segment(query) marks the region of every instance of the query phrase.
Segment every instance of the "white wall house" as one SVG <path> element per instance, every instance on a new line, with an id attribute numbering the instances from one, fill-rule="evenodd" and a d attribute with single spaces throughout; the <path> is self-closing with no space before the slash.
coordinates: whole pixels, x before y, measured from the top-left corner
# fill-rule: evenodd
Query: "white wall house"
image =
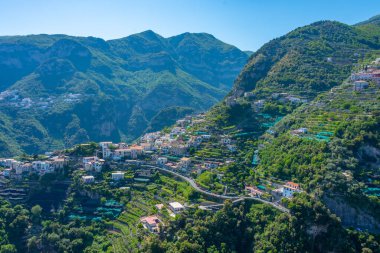
<path id="1" fill-rule="evenodd" d="M 159 224 L 162 223 L 160 219 L 155 215 L 151 216 L 143 217 L 140 219 L 140 221 L 143 225 L 145 229 L 149 230 L 150 232 L 155 233 L 159 232 Z"/>
<path id="2" fill-rule="evenodd" d="M 168 161 L 169 160 L 165 157 L 159 157 L 158 159 L 157 157 L 157 162 L 155 162 L 159 165 L 163 165 L 167 163 Z"/>
<path id="3" fill-rule="evenodd" d="M 354 92 L 355 91 L 362 91 L 364 89 L 368 88 L 369 84 L 367 81 L 355 81 L 353 85 Z"/>
<path id="4" fill-rule="evenodd" d="M 172 210 L 175 214 L 182 212 L 185 208 L 183 205 L 178 202 L 173 202 L 169 203 L 169 207 L 171 211 Z"/>
<path id="5" fill-rule="evenodd" d="M 283 196 L 289 198 L 291 198 L 295 192 L 300 192 L 301 190 L 299 184 L 292 182 L 288 182 L 284 185 L 283 190 Z"/>
<path id="6" fill-rule="evenodd" d="M 3 172 L 3 176 L 6 177 L 10 177 L 11 171 L 11 169 L 7 168 L 9 169 L 4 169 Z"/>
<path id="7" fill-rule="evenodd" d="M 111 175 L 112 180 L 118 181 L 124 179 L 124 172 L 113 172 Z"/>
<path id="8" fill-rule="evenodd" d="M 83 183 L 88 184 L 93 183 L 95 181 L 94 176 L 82 176 L 82 179 Z"/>

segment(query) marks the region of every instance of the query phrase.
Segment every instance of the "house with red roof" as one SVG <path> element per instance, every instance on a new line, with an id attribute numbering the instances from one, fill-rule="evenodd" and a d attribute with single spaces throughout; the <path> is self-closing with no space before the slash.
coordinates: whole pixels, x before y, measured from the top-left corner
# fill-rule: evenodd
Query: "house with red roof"
<path id="1" fill-rule="evenodd" d="M 151 216 L 142 217 L 140 220 L 140 221 L 143 225 L 145 229 L 146 229 L 153 233 L 158 233 L 159 231 L 159 226 L 160 222 L 162 225 L 162 221 L 155 215 L 153 215 Z"/>
<path id="2" fill-rule="evenodd" d="M 283 196 L 288 198 L 292 197 L 295 192 L 299 192 L 301 191 L 300 186 L 299 184 L 290 181 L 286 183 L 283 188 Z"/>

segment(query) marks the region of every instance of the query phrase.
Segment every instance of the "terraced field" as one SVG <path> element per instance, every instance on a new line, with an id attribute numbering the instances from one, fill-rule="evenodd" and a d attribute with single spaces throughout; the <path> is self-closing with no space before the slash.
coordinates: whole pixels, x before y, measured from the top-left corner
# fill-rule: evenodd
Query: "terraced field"
<path id="1" fill-rule="evenodd" d="M 152 183 L 135 185 L 132 195 L 131 200 L 125 205 L 124 210 L 117 218 L 117 219 L 107 222 L 108 230 L 113 247 L 113 252 L 136 252 L 140 245 L 143 235 L 149 233 L 138 225 L 141 217 L 153 214 L 157 212 L 154 207 L 155 204 L 163 203 L 167 203 L 174 200 L 184 203 L 186 200 L 184 193 L 189 190 L 189 186 L 184 182 L 177 181 L 174 179 L 160 174 L 160 184 Z M 159 214 L 163 220 L 166 221 L 171 218 L 169 214 L 165 212 Z M 145 190 L 139 190 L 140 188 Z"/>
<path id="2" fill-rule="evenodd" d="M 354 91 L 351 84 L 346 83 L 321 96 L 311 103 L 300 108 L 301 113 L 296 113 L 297 116 L 289 115 L 288 119 L 295 122 L 289 130 L 289 134 L 293 130 L 300 128 L 307 128 L 307 133 L 298 136 L 304 138 L 313 139 L 319 141 L 328 141 L 334 136 L 336 131 L 343 122 L 365 120 L 380 112 L 380 88 L 375 85 L 370 86 L 369 88 L 361 91 Z"/>

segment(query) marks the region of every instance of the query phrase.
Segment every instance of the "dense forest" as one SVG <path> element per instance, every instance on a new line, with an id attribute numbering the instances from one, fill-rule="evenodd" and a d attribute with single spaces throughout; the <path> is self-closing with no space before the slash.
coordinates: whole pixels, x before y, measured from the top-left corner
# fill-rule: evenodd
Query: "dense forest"
<path id="1" fill-rule="evenodd" d="M 186 33 L 168 38 L 163 37 L 150 30 L 123 38 L 108 41 L 92 37 L 78 37 L 61 35 L 0 36 L 0 71 L 8 74 L 0 76 L 0 156 L 28 153 L 39 153 L 54 149 L 60 149 L 84 142 L 105 140 L 120 141 L 133 141 L 148 129 L 153 130 L 172 125 L 177 119 L 189 113 L 207 110 L 221 99 L 230 90 L 234 79 L 246 62 L 248 55 L 235 47 L 222 42 L 209 34 L 202 33 L 196 34 Z"/>

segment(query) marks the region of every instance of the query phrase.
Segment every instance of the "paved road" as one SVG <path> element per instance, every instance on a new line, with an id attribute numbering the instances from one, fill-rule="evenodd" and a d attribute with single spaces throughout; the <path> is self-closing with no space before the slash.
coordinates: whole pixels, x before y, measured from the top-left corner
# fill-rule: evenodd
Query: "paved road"
<path id="1" fill-rule="evenodd" d="M 270 205 L 279 210 L 283 212 L 287 212 L 290 213 L 288 209 L 276 203 L 271 202 L 258 198 L 254 197 L 234 196 L 222 195 L 213 193 L 205 190 L 199 187 L 193 179 L 189 178 L 169 169 L 152 165 L 140 165 L 143 167 L 153 168 L 173 175 L 180 178 L 185 181 L 189 183 L 195 190 L 209 196 L 225 200 L 228 199 L 232 200 L 234 203 L 242 201 L 246 199 L 256 200 L 257 201 Z M 205 206 L 203 207 L 205 208 L 216 207 L 220 207 L 224 205 L 222 204 L 215 204 L 217 205 Z"/>
<path id="2" fill-rule="evenodd" d="M 205 190 L 199 187 L 193 179 L 186 177 L 178 173 L 168 169 L 156 166 L 150 165 L 141 165 L 144 167 L 148 167 L 160 170 L 176 176 L 182 179 L 187 182 L 197 191 L 209 196 L 221 199 L 239 199 L 239 197 L 237 196 L 232 196 L 216 194 Z"/>

